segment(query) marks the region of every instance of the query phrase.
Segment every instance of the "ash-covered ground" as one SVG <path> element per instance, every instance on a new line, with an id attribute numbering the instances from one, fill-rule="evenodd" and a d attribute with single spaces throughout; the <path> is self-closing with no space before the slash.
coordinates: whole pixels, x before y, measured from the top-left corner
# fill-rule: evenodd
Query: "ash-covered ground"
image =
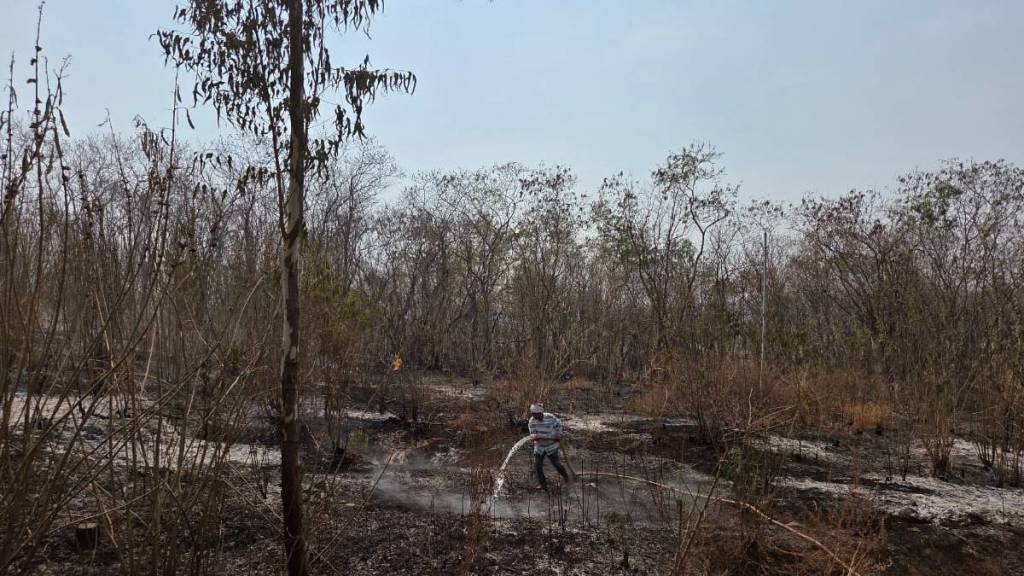
<path id="1" fill-rule="evenodd" d="M 922 446 L 913 445 L 900 470 L 895 470 L 884 433 L 862 434 L 840 428 L 811 436 L 761 433 L 726 447 L 702 444 L 694 422 L 651 418 L 627 412 L 622 397 L 589 389 L 567 391 L 548 407 L 567 426 L 566 459 L 574 477 L 566 483 L 548 466 L 551 492 L 536 492 L 529 447 L 511 456 L 500 491 L 495 493 L 498 468 L 510 447 L 525 434 L 525 416 L 515 407 L 501 405 L 486 386 L 439 378 L 420 380 L 419 416 L 414 420 L 371 405 L 372 390 L 357 391 L 340 421 L 351 446 L 342 459 L 325 447 L 322 412 L 313 402 L 306 407 L 304 453 L 306 515 L 311 566 L 317 574 L 663 574 L 675 572 L 684 556 L 686 573 L 777 574 L 844 573 L 844 565 L 828 558 L 827 548 L 862 574 L 1024 574 L 1024 490 L 993 485 L 966 438 L 956 440 L 950 474 L 940 479 L 927 474 L 927 456 Z M 221 461 L 218 481 L 229 487 L 213 561 L 224 574 L 266 573 L 281 566 L 279 453 L 272 424 L 254 416 L 237 443 L 206 442 L 166 420 L 146 423 L 134 442 L 118 445 L 110 469 L 122 468 L 159 434 L 168 454 L 163 467 L 201 467 L 208 459 Z M 125 570 L 125 545 L 101 538 L 95 549 L 81 550 L 71 529 L 55 530 L 34 570 L 40 574 L 115 574 Z M 110 444 L 114 428 L 131 423 L 133 413 L 110 413 L 108 429 L 91 429 L 78 451 Z M 92 513 L 84 498 L 69 505 L 66 526 Z M 40 405 L 54 417 L 63 408 L 45 400 Z M 746 501 L 778 525 L 735 504 Z"/>

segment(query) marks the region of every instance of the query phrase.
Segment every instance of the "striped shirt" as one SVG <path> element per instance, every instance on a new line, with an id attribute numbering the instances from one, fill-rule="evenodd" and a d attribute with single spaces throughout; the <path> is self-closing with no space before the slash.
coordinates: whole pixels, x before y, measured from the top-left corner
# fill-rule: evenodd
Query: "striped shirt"
<path id="1" fill-rule="evenodd" d="M 534 444 L 534 454 L 548 455 L 557 452 L 559 447 L 558 440 L 562 438 L 563 429 L 561 421 L 551 413 L 544 413 L 542 421 L 531 417 L 528 424 L 529 432 L 538 439 Z"/>

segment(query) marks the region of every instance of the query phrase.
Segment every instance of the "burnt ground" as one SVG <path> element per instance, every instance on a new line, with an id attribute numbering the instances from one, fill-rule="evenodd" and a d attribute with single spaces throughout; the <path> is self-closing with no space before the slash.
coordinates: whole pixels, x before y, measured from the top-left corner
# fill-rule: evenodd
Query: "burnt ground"
<path id="1" fill-rule="evenodd" d="M 379 403 L 372 388 L 352 390 L 351 409 L 344 417 L 345 429 L 366 439 L 365 445 L 339 463 L 321 441 L 324 431 L 315 405 L 308 410 L 304 463 L 311 566 L 317 574 L 669 574 L 679 549 L 686 548 L 689 573 L 772 574 L 842 574 L 842 568 L 804 541 L 728 504 L 705 504 L 707 494 L 750 502 L 773 517 L 819 540 L 844 558 L 860 557 L 857 567 L 861 574 L 1024 574 L 1024 509 L 1014 509 L 1020 489 L 997 488 L 963 448 L 946 478 L 925 478 L 926 458 L 918 452 L 905 464 L 906 478 L 893 466 L 891 439 L 839 429 L 804 438 L 765 435 L 717 446 L 702 442 L 696 426 L 686 420 L 657 420 L 622 413 L 628 394 L 585 387 L 562 391 L 549 409 L 563 417 L 570 434 L 569 462 L 577 477 L 563 485 L 548 466 L 557 486 L 551 495 L 533 491 L 528 449 L 512 456 L 501 495 L 494 497 L 495 474 L 509 447 L 525 433 L 525 422 L 485 386 L 437 377 L 420 380 L 415 421 L 399 402 Z M 237 487 L 225 501 L 218 541 L 202 561 L 217 574 L 263 573 L 280 567 L 279 491 L 274 458 L 249 463 L 242 449 L 223 481 Z M 72 533 L 60 533 L 50 541 L 36 572 L 52 574 L 112 574 L 124 572 L 127 558 L 103 541 L 96 550 L 79 551 Z M 255 418 L 240 439 L 272 452 L 275 439 L 270 422 Z M 693 533 L 679 528 L 700 523 Z M 139 541 L 141 556 L 150 543 Z M 623 475 L 650 481 L 624 480 Z"/>

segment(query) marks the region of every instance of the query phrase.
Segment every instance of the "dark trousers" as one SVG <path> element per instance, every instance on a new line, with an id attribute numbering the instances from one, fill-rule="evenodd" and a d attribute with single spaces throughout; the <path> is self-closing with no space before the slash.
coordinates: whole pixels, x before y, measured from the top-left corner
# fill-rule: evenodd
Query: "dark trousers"
<path id="1" fill-rule="evenodd" d="M 547 456 L 558 473 L 568 482 L 568 475 L 560 460 L 559 452 L 555 451 L 547 455 L 541 454 L 534 454 L 535 469 L 540 486 L 546 490 L 548 486 L 544 471 L 544 458 Z"/>

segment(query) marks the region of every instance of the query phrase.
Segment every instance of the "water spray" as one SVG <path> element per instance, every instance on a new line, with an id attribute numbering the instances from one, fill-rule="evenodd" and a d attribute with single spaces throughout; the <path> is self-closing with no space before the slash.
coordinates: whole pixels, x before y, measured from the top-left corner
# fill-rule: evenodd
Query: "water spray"
<path id="1" fill-rule="evenodd" d="M 509 462 L 515 453 L 524 445 L 533 439 L 533 435 L 527 435 L 519 440 L 511 448 L 498 471 L 495 480 L 495 486 L 490 499 L 492 502 L 499 496 L 504 484 L 505 478 L 505 471 Z"/>

